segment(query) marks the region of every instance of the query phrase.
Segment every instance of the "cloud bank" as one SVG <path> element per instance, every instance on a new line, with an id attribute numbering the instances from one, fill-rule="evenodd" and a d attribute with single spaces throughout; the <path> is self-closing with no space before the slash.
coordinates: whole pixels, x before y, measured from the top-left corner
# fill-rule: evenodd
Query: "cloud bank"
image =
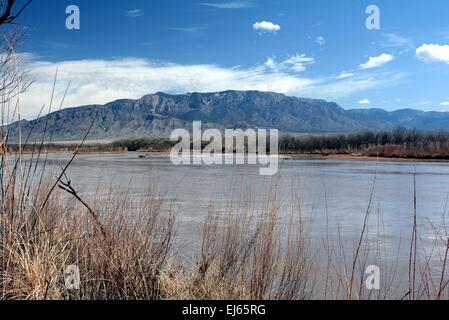
<path id="1" fill-rule="evenodd" d="M 47 107 L 51 97 L 53 81 L 57 68 L 58 74 L 53 110 L 57 109 L 69 82 L 72 82 L 63 107 L 69 107 L 93 104 L 102 104 L 123 98 L 138 99 L 144 95 L 161 91 L 174 94 L 190 92 L 210 92 L 230 90 L 253 90 L 278 92 L 290 95 L 333 100 L 351 95 L 358 92 L 394 83 L 400 80 L 401 74 L 387 74 L 389 73 L 356 75 L 338 80 L 336 75 L 325 77 L 308 77 L 303 73 L 308 65 L 314 64 L 315 60 L 305 55 L 298 54 L 281 61 L 271 57 L 264 63 L 250 67 L 224 67 L 213 64 L 192 64 L 188 65 L 134 58 L 127 58 L 108 60 L 82 60 L 55 62 L 40 61 L 30 56 L 26 65 L 35 81 L 29 91 L 21 96 L 21 105 L 24 117 L 28 119 L 35 118 L 44 103 Z"/>

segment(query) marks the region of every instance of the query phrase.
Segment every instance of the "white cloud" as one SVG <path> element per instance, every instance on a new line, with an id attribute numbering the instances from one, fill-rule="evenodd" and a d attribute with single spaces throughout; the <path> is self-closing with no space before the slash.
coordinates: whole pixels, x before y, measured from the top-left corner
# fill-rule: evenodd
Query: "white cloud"
<path id="1" fill-rule="evenodd" d="M 384 39 L 381 43 L 382 46 L 387 47 L 403 47 L 414 48 L 414 43 L 413 39 L 400 35 L 393 33 L 383 34 Z"/>
<path id="2" fill-rule="evenodd" d="M 276 72 L 279 68 L 279 66 L 275 60 L 275 57 L 268 57 L 266 63 L 265 61 L 265 66 L 273 70 L 276 70 Z"/>
<path id="3" fill-rule="evenodd" d="M 355 76 L 355 74 L 351 72 L 345 71 L 344 71 L 340 73 L 341 74 L 336 77 L 338 79 L 344 79 L 349 78 Z"/>
<path id="4" fill-rule="evenodd" d="M 302 55 L 295 55 L 277 63 L 274 58 L 269 58 L 267 63 L 246 68 L 240 67 L 227 68 L 212 64 L 197 64 L 187 65 L 143 59 L 127 58 L 108 60 L 81 60 L 57 62 L 40 61 L 27 55 L 23 55 L 27 60 L 26 65 L 35 81 L 27 93 L 21 95 L 21 105 L 24 117 L 28 119 L 34 118 L 45 103 L 48 107 L 52 90 L 53 79 L 57 68 L 59 69 L 53 109 L 59 107 L 58 102 L 62 97 L 69 81 L 71 85 L 66 98 L 64 107 L 106 103 L 118 99 L 130 98 L 137 99 L 147 94 L 161 91 L 169 93 L 204 92 L 211 92 L 229 90 L 249 90 L 272 91 L 290 95 L 333 100 L 375 88 L 396 83 L 400 80 L 400 74 L 366 74 L 336 81 L 335 76 L 330 77 L 312 78 L 300 76 L 297 72 L 304 69 L 305 65 L 315 62 L 313 58 Z"/>
<path id="5" fill-rule="evenodd" d="M 326 39 L 322 36 L 318 36 L 315 40 L 316 43 L 320 46 L 322 46 L 326 44 Z"/>
<path id="6" fill-rule="evenodd" d="M 253 6 L 253 4 L 251 2 L 247 1 L 232 1 L 232 2 L 212 3 L 199 3 L 200 5 L 205 6 L 206 6 L 218 9 L 235 9 L 248 8 Z"/>
<path id="7" fill-rule="evenodd" d="M 354 94 L 369 91 L 374 88 L 378 88 L 396 85 L 402 81 L 407 75 L 406 73 L 376 73 L 355 75 L 345 79 L 335 79 L 335 77 L 330 77 L 323 79 L 317 84 L 305 89 L 301 94 L 304 96 L 323 99 L 332 100 L 334 101 L 339 98 L 346 98 Z"/>
<path id="8" fill-rule="evenodd" d="M 440 103 L 441 106 L 446 106 L 444 107 L 449 106 L 449 101 L 445 101 Z"/>
<path id="9" fill-rule="evenodd" d="M 270 33 L 274 33 L 278 32 L 281 28 L 280 26 L 271 22 L 265 21 L 260 21 L 262 22 L 257 22 L 253 24 L 253 29 L 258 32 L 260 33 L 264 33 L 268 32 Z"/>
<path id="10" fill-rule="evenodd" d="M 304 54 L 298 55 L 300 54 L 297 54 L 283 61 L 280 65 L 282 68 L 286 68 L 292 70 L 290 71 L 298 72 L 302 72 L 306 70 L 307 65 L 315 63 L 315 59 L 310 57 L 308 57 Z"/>
<path id="11" fill-rule="evenodd" d="M 361 105 L 368 105 L 372 103 L 367 99 L 362 99 L 364 100 L 360 100 L 359 103 Z"/>
<path id="12" fill-rule="evenodd" d="M 139 9 L 134 9 L 126 11 L 126 15 L 129 17 L 134 18 L 139 17 L 143 15 L 142 11 Z"/>
<path id="13" fill-rule="evenodd" d="M 373 57 L 370 57 L 369 60 L 365 63 L 360 65 L 360 68 L 363 69 L 369 69 L 379 67 L 385 64 L 394 60 L 394 56 L 389 54 L 381 54 L 381 55 Z"/>
<path id="14" fill-rule="evenodd" d="M 21 97 L 21 102 L 25 117 L 30 118 L 34 117 L 42 106 L 50 101 L 52 82 L 57 68 L 59 69 L 55 102 L 62 97 L 68 81 L 73 82 L 66 98 L 67 106 L 77 106 L 93 104 L 103 104 L 118 99 L 128 98 L 137 99 L 144 95 L 160 91 L 171 93 L 202 92 L 213 92 L 233 89 L 238 90 L 249 90 L 272 91 L 294 95 L 299 93 L 311 86 L 318 84 L 319 80 L 305 78 L 292 75 L 282 71 L 268 72 L 264 65 L 250 68 L 226 68 L 210 64 L 185 65 L 163 62 L 156 62 L 144 59 L 127 58 L 111 60 L 84 60 L 57 62 L 29 61 L 28 66 L 35 81 L 30 90 Z"/>
<path id="15" fill-rule="evenodd" d="M 292 72 L 302 72 L 306 70 L 306 66 L 315 63 L 315 59 L 311 57 L 307 57 L 305 54 L 296 54 L 279 63 L 276 61 L 275 57 L 269 57 L 265 63 L 265 66 L 275 71 Z"/>
<path id="16" fill-rule="evenodd" d="M 423 44 L 423 45 L 416 49 L 416 54 L 418 58 L 419 59 L 425 62 L 444 62 L 449 64 L 449 45 L 426 44 Z"/>

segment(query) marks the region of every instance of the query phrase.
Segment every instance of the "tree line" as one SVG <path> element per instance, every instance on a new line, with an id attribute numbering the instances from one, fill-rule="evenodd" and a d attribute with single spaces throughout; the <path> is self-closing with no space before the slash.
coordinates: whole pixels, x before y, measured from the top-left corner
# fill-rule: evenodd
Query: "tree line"
<path id="1" fill-rule="evenodd" d="M 280 150 L 294 152 L 309 152 L 321 150 L 363 149 L 378 146 L 396 145 L 406 148 L 427 148 L 432 147 L 445 148 L 449 148 L 449 131 L 434 131 L 436 132 L 421 131 L 414 129 L 410 129 L 403 127 L 398 127 L 389 131 L 364 131 L 355 133 L 345 134 L 319 135 L 305 136 L 285 135 L 281 137 L 279 146 Z"/>

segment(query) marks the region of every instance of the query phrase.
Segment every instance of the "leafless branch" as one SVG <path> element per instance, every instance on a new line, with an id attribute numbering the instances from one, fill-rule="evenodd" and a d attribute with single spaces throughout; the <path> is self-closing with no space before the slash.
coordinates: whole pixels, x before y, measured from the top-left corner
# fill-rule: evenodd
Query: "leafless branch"
<path id="1" fill-rule="evenodd" d="M 16 3 L 17 0 L 1 0 L 0 3 L 0 13 L 1 11 L 0 20 L 0 26 L 4 24 L 13 23 L 22 13 L 27 7 L 31 4 L 32 0 L 28 0 L 14 15 L 13 10 L 13 8 Z"/>

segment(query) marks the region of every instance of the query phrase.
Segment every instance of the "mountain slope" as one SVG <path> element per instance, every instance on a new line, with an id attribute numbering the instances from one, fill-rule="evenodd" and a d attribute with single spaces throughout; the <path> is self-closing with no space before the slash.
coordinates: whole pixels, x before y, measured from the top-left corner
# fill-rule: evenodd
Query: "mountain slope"
<path id="1" fill-rule="evenodd" d="M 41 139 L 48 122 L 46 137 L 53 135 L 53 140 L 76 140 L 81 139 L 95 117 L 97 118 L 88 139 L 113 139 L 132 136 L 157 135 L 169 135 L 173 129 L 182 128 L 190 129 L 192 121 L 202 121 L 204 127 L 227 128 L 278 128 L 281 132 L 300 133 L 346 132 L 368 129 L 378 130 L 389 129 L 399 125 L 425 130 L 449 129 L 449 113 L 427 112 L 412 110 L 402 110 L 391 112 L 379 109 L 357 110 L 345 110 L 335 103 L 319 100 L 291 97 L 275 93 L 251 91 L 227 91 L 216 93 L 196 93 L 180 95 L 171 95 L 163 93 L 150 94 L 137 100 L 119 100 L 103 105 L 93 105 L 62 110 L 36 120 L 22 122 L 22 134 L 25 138 L 30 129 L 34 127 L 31 140 Z M 11 126 L 11 140 L 17 139 L 17 123 Z"/>

